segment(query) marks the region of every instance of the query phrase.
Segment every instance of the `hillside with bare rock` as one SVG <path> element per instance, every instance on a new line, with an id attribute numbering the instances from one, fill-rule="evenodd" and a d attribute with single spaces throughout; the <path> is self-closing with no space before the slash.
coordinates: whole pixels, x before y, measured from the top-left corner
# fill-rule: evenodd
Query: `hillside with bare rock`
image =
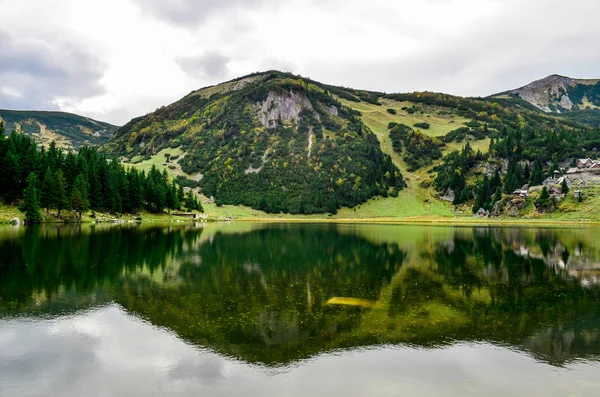
<path id="1" fill-rule="evenodd" d="M 184 154 L 176 161 L 186 175 L 202 175 L 196 183 L 206 196 L 213 196 L 218 204 L 244 205 L 270 212 L 311 213 L 335 212 L 342 206 L 353 207 L 375 196 L 396 195 L 405 185 L 401 174 L 389 155 L 383 153 L 376 135 L 362 122 L 359 112 L 343 105 L 327 86 L 293 75 L 277 72 L 267 72 L 241 78 L 215 86 L 195 91 L 178 101 L 126 124 L 106 146 L 106 150 L 118 155 L 125 161 L 148 158 L 167 148 L 177 148 Z"/>
<path id="2" fill-rule="evenodd" d="M 600 125 L 600 79 L 578 79 L 557 75 L 552 75 L 545 78 L 538 80 L 519 88 L 494 95 L 490 98 L 513 99 L 516 105 L 521 101 L 530 105 L 546 113 L 560 114 L 573 120 L 594 125 Z"/>

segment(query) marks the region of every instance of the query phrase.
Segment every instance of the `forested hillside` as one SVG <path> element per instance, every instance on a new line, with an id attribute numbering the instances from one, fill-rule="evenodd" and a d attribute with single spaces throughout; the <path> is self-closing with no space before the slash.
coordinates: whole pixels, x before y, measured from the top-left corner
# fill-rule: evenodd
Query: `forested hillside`
<path id="1" fill-rule="evenodd" d="M 287 212 L 295 214 L 334 213 L 342 206 L 352 207 L 378 195 L 382 196 L 395 195 L 405 186 L 402 175 L 389 156 L 382 153 L 377 137 L 361 120 L 359 112 L 341 104 L 336 95 L 345 92 L 288 74 L 270 72 L 246 77 L 216 86 L 193 92 L 178 102 L 162 108 L 151 114 L 134 120 L 122 127 L 107 147 L 111 153 L 120 155 L 126 161 L 135 162 L 153 155 L 166 147 L 179 148 L 185 153 L 175 161 L 184 173 L 196 180 L 206 196 L 214 196 L 218 204 L 245 205 L 270 212 Z M 346 97 L 361 100 L 347 92 Z"/>
<path id="2" fill-rule="evenodd" d="M 82 213 L 89 209 L 114 213 L 134 213 L 145 208 L 153 212 L 160 213 L 166 209 L 179 209 L 184 208 L 201 210 L 201 206 L 191 191 L 184 195 L 184 189 L 154 167 L 148 174 L 137 171 L 134 167 L 126 168 L 117 161 L 110 161 L 94 148 L 84 147 L 77 153 L 70 151 L 65 154 L 52 142 L 47 150 L 43 147 L 38 149 L 34 141 L 29 136 L 13 132 L 6 136 L 4 124 L 0 122 L 0 200 L 10 204 L 20 204 L 20 209 L 24 212 L 27 221 L 33 223 L 40 222 L 42 218 L 41 208 L 48 215 L 51 209 L 56 211 L 55 219 L 61 219 L 61 211 L 69 210 L 80 219 Z M 63 212 L 63 218 L 70 219 L 70 215 L 65 216 Z"/>
<path id="3" fill-rule="evenodd" d="M 98 151 L 85 146 L 77 152 L 63 152 L 55 145 L 37 150 L 29 135 L 12 134 L 4 139 L 0 160 L 3 187 L 0 197 L 6 203 L 22 203 L 29 185 L 35 185 L 40 198 L 45 186 L 60 185 L 56 178 L 60 170 L 66 179 L 66 200 L 45 198 L 39 205 L 52 209 L 78 209 L 72 204 L 76 176 L 80 173 L 88 185 L 79 187 L 92 209 L 116 213 L 135 212 L 142 208 L 155 212 L 178 207 L 182 200 L 187 208 L 199 208 L 199 204 L 181 193 L 182 186 L 197 189 L 213 215 L 221 215 L 220 206 L 237 207 L 249 217 L 270 214 L 324 214 L 345 217 L 371 217 L 448 216 L 483 209 L 502 216 L 503 204 L 509 204 L 514 191 L 524 186 L 539 186 L 546 178 L 563 175 L 576 158 L 598 158 L 600 147 L 600 130 L 556 114 L 548 114 L 520 97 L 501 95 L 485 98 L 465 98 L 430 92 L 391 94 L 331 86 L 298 76 L 272 71 L 247 76 L 192 92 L 180 100 L 126 124 Z M 555 210 L 543 191 L 524 204 L 542 211 Z M 591 99 L 595 85 L 588 84 L 582 98 Z M 570 96 L 577 97 L 579 87 L 570 88 Z M 27 182 L 32 171 L 37 179 Z"/>
<path id="4" fill-rule="evenodd" d="M 52 111 L 28 111 L 0 109 L 0 121 L 4 121 L 6 131 L 14 130 L 22 132 L 31 136 L 37 144 L 47 146 L 54 141 L 58 147 L 65 149 L 100 145 L 108 141 L 113 134 L 117 131 L 118 127 L 111 124 L 94 120 L 81 116 L 69 113 Z"/>

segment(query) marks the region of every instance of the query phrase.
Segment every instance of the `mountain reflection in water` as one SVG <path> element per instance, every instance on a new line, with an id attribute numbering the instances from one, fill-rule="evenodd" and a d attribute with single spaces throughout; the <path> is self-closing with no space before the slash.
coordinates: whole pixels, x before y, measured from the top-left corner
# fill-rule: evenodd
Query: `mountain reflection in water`
<path id="1" fill-rule="evenodd" d="M 581 380 L 580 395 L 586 395 L 591 380 L 599 378 L 600 328 L 600 246 L 595 229 L 471 228 L 381 225 L 299 225 L 230 224 L 201 227 L 61 227 L 0 229 L 0 386 L 10 387 L 14 374 L 33 374 L 52 383 L 57 371 L 85 376 L 88 382 L 101 382 L 101 372 L 125 370 L 131 376 L 148 377 L 148 371 L 161 371 L 171 388 L 176 379 L 214 385 L 222 378 L 235 379 L 252 394 L 252 383 L 272 374 L 270 385 L 281 383 L 288 372 L 337 377 L 341 358 L 350 378 L 367 366 L 381 375 L 389 372 L 391 363 L 409 391 L 434 393 L 420 388 L 431 373 L 449 389 L 462 390 L 452 377 L 460 361 L 482 376 L 495 368 L 505 377 L 520 368 L 538 376 L 535 384 L 552 375 L 552 368 L 580 368 L 569 381 Z M 479 394 L 492 394 L 494 382 L 505 387 L 500 379 L 491 378 L 476 388 Z M 127 394 L 127 379 L 114 379 L 113 391 Z M 359 384 L 339 395 L 361 395 Z M 146 387 L 165 380 L 158 377 L 134 393 L 143 394 Z M 547 382 L 549 396 L 561 391 Z M 321 393 L 326 396 L 327 380 L 320 380 Z M 452 364 L 444 375 L 444 362 Z"/>

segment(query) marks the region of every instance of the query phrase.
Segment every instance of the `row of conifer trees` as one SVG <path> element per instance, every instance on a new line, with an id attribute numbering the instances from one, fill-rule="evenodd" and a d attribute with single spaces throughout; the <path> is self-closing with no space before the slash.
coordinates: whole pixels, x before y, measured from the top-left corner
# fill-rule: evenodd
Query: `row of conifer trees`
<path id="1" fill-rule="evenodd" d="M 48 216 L 54 209 L 59 219 L 63 210 L 70 210 L 77 218 L 81 219 L 81 214 L 87 210 L 102 211 L 118 214 L 129 213 L 133 214 L 145 209 L 154 213 L 160 213 L 166 210 L 203 210 L 194 192 L 189 191 L 185 193 L 183 187 L 170 180 L 166 171 L 161 173 L 154 165 L 148 173 L 140 171 L 133 167 L 127 168 L 114 159 L 109 159 L 95 148 L 83 147 L 77 153 L 70 151 L 65 153 L 52 142 L 47 150 L 43 147 L 38 149 L 34 141 L 27 135 L 13 131 L 8 136 L 5 132 L 4 124 L 0 122 L 0 199 L 9 204 L 19 204 L 28 222 L 34 223 L 42 221 L 43 209 Z"/>

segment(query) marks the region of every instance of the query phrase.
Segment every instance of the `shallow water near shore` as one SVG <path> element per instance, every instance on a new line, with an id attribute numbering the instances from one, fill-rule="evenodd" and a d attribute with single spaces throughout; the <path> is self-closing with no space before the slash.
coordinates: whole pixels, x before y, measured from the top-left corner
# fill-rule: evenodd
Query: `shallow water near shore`
<path id="1" fill-rule="evenodd" d="M 596 396 L 600 387 L 600 231 L 596 227 L 566 228 L 342 224 L 277 224 L 247 222 L 197 225 L 73 225 L 26 228 L 0 227 L 0 396 L 248 395 L 379 396 L 415 395 L 424 396 Z"/>

